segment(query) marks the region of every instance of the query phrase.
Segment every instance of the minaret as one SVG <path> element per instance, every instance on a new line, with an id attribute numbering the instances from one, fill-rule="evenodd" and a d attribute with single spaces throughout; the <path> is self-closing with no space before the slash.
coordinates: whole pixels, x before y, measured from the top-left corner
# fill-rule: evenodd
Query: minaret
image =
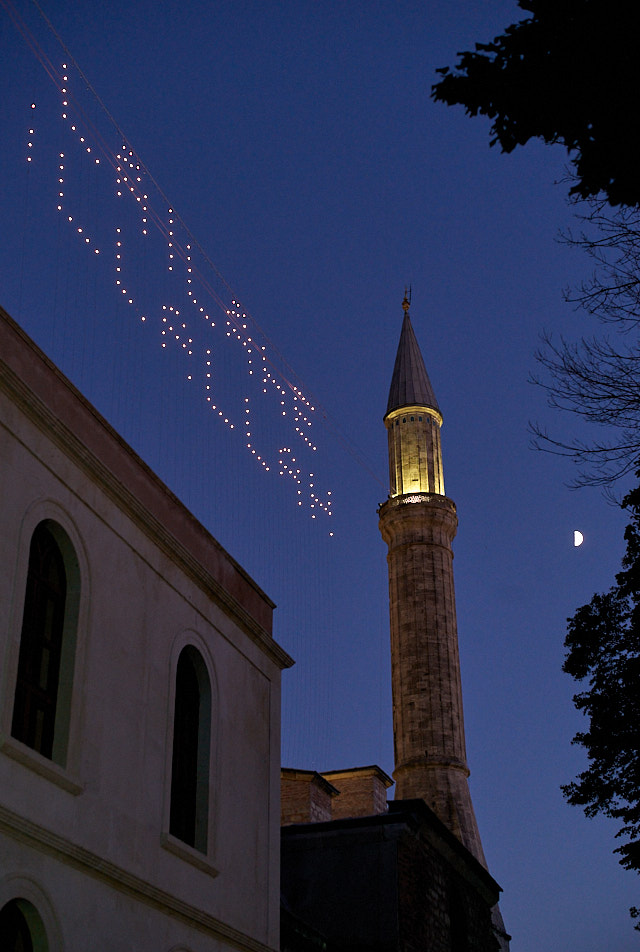
<path id="1" fill-rule="evenodd" d="M 396 799 L 422 798 L 480 862 L 486 865 L 469 791 L 464 730 L 451 545 L 458 525 L 455 504 L 444 495 L 440 434 L 442 418 L 410 320 L 409 303 L 405 294 L 403 323 L 384 421 L 388 435 L 390 495 L 379 511 L 381 533 L 388 546 L 394 739 Z"/>

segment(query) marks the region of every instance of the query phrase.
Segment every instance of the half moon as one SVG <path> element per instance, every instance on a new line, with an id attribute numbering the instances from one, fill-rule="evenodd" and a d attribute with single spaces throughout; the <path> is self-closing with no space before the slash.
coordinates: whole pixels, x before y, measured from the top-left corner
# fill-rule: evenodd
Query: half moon
<path id="1" fill-rule="evenodd" d="M 583 533 L 575 529 L 574 534 L 574 547 L 578 547 L 583 543 L 584 539 Z"/>

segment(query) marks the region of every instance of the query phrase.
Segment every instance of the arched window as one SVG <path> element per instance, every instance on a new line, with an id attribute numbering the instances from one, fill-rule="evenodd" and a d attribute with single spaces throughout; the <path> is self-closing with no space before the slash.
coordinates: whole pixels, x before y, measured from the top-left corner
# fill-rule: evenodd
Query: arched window
<path id="1" fill-rule="evenodd" d="M 66 534 L 57 524 L 46 520 L 37 526 L 31 539 L 11 734 L 17 739 L 46 757 L 64 765 L 66 759 L 79 589 L 79 575 L 74 551 Z"/>
<path id="2" fill-rule="evenodd" d="M 172 835 L 203 853 L 207 852 L 211 718 L 211 688 L 209 676 L 201 654 L 190 644 L 181 651 L 177 664 L 174 718 L 169 831 Z"/>
<path id="3" fill-rule="evenodd" d="M 0 931 L 1 947 L 4 952 L 48 952 L 49 947 L 42 921 L 35 907 L 25 899 L 13 899 L 0 909 Z"/>

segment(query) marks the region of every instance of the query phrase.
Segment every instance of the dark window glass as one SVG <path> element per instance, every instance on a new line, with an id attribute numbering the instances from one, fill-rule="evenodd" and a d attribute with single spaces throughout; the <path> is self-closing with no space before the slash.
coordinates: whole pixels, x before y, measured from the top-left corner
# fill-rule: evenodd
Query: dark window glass
<path id="1" fill-rule="evenodd" d="M 0 910 L 0 948 L 5 952 L 33 952 L 33 944 L 28 924 L 16 900 L 12 900 Z"/>
<path id="2" fill-rule="evenodd" d="M 195 648 L 189 645 L 184 648 L 179 656 L 176 673 L 169 828 L 172 835 L 203 853 L 207 853 L 209 801 L 209 772 L 212 704 L 210 679 L 203 658 Z"/>
<path id="3" fill-rule="evenodd" d="M 47 758 L 52 757 L 60 671 L 60 663 L 64 626 L 67 583 L 64 561 L 56 540 L 45 524 L 41 523 L 36 529 L 31 541 L 12 726 L 12 735 Z"/>
<path id="4" fill-rule="evenodd" d="M 195 842 L 198 760 L 198 738 L 200 715 L 200 693 L 197 674 L 187 651 L 183 651 L 180 655 L 177 668 L 172 766 L 170 832 L 185 843 L 193 846 Z"/>

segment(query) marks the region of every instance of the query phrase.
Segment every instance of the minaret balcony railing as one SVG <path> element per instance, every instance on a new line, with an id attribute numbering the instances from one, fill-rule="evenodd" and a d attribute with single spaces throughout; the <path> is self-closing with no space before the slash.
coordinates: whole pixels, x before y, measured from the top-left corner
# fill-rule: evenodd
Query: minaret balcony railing
<path id="1" fill-rule="evenodd" d="M 389 496 L 385 502 L 380 504 L 377 510 L 379 514 L 384 509 L 398 506 L 415 504 L 418 503 L 431 502 L 435 500 L 441 501 L 447 497 L 437 493 L 409 493 L 407 494 L 401 494 L 393 496 Z"/>

